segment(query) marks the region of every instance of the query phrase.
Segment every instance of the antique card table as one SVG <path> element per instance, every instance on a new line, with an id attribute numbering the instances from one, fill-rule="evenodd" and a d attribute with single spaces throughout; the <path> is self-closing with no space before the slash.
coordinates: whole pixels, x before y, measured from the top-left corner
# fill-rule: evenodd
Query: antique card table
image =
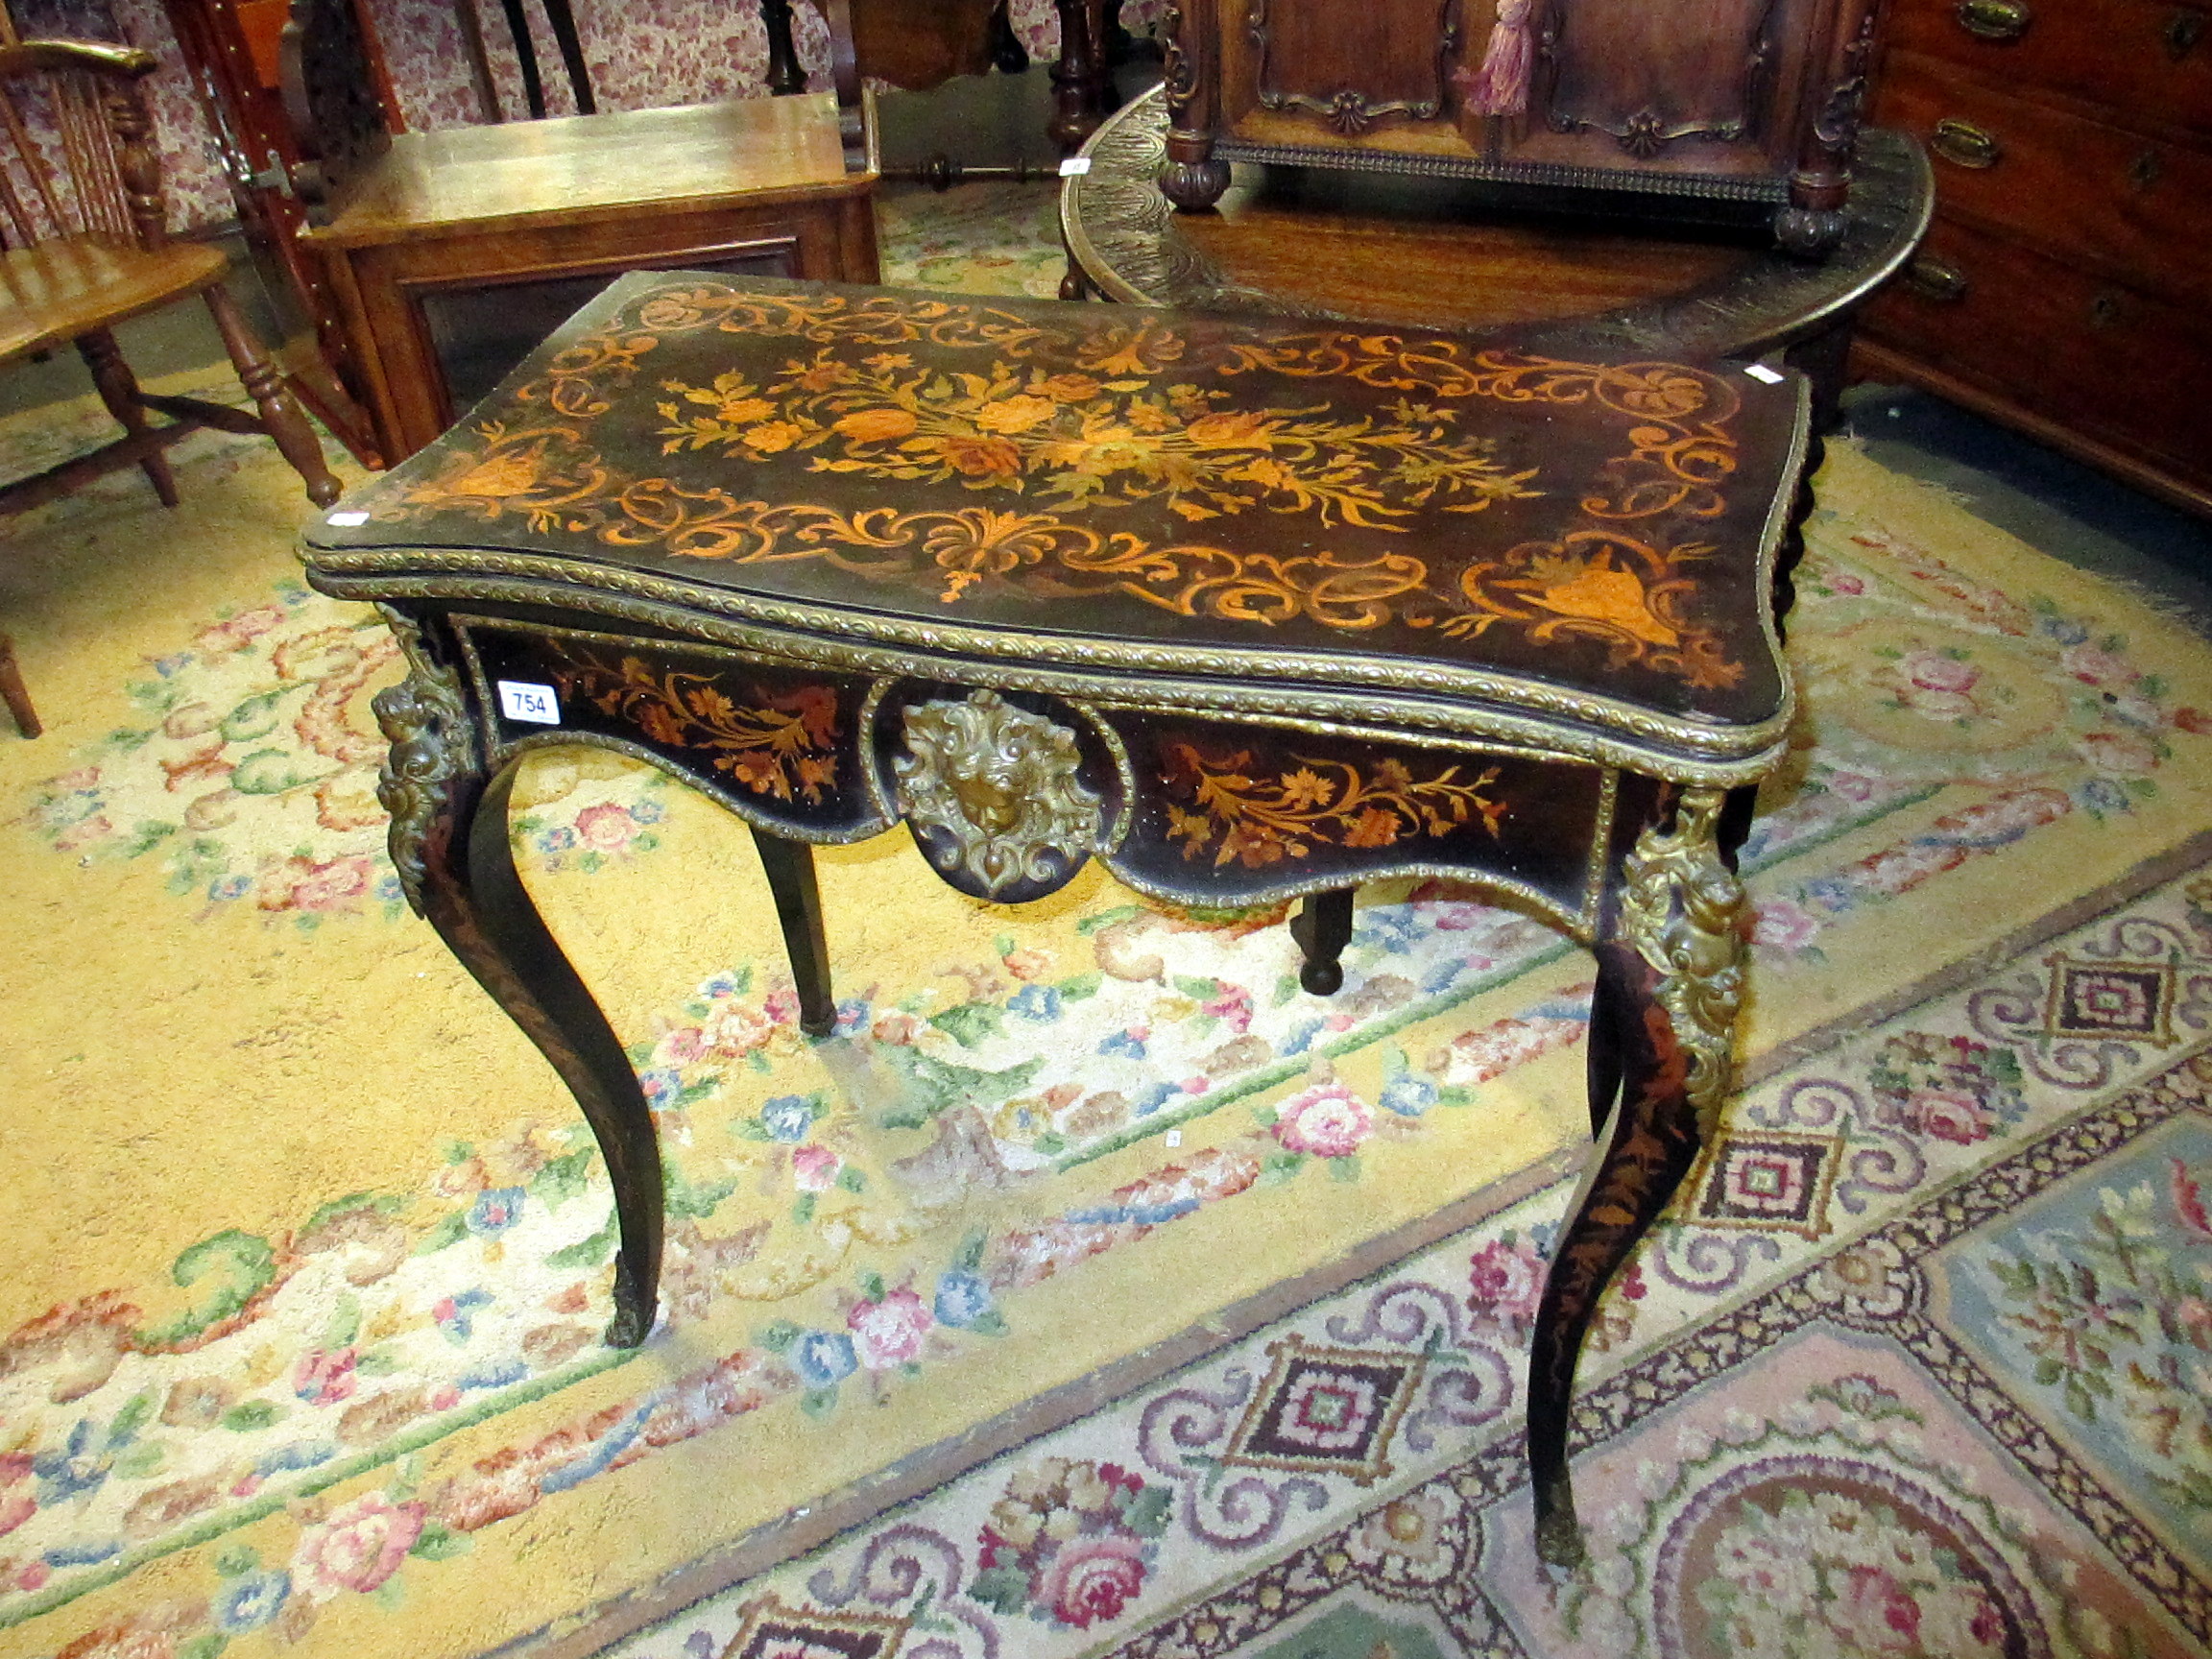
<path id="1" fill-rule="evenodd" d="M 614 282 L 451 433 L 339 503 L 304 539 L 309 578 L 326 593 L 377 602 L 405 647 L 412 673 L 380 698 L 392 854 L 408 898 L 565 1077 L 597 1134 L 615 1190 L 621 1245 L 610 1342 L 641 1342 L 654 1318 L 663 1192 L 652 1117 L 619 1042 L 517 878 L 505 817 L 519 758 L 539 745 L 595 744 L 650 761 L 711 795 L 757 832 L 808 1033 L 828 1039 L 835 1013 L 808 843 L 855 841 L 903 821 L 944 880 L 986 901 L 1042 897 L 1096 856 L 1125 884 L 1166 901 L 1216 906 L 1295 897 L 1307 992 L 1335 991 L 1358 881 L 1406 874 L 1465 879 L 1590 946 L 1599 963 L 1587 1061 L 1599 1151 L 1554 1253 L 1530 1359 L 1528 1441 L 1543 1549 L 1558 1561 L 1577 1553 L 1565 1437 L 1576 1353 L 1600 1292 L 1689 1167 L 1728 1093 L 1744 903 L 1729 856 L 1754 784 L 1781 757 L 1793 704 L 1774 621 L 1808 443 L 1804 381 L 1759 366 L 1527 352 L 1502 342 L 1089 304 L 994 301 L 659 272 Z"/>

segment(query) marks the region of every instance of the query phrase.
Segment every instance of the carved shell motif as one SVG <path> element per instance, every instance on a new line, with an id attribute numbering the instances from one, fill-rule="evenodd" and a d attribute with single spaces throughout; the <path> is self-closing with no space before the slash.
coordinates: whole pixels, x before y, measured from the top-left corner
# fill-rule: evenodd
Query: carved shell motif
<path id="1" fill-rule="evenodd" d="M 1055 888 L 1072 875 L 1098 844 L 1101 799 L 1077 779 L 1081 757 L 1073 731 L 1008 704 L 996 691 L 978 690 L 963 700 L 938 700 L 910 707 L 904 711 L 905 753 L 893 758 L 902 812 L 932 864 L 956 887 L 992 899 L 1011 887 Z"/>

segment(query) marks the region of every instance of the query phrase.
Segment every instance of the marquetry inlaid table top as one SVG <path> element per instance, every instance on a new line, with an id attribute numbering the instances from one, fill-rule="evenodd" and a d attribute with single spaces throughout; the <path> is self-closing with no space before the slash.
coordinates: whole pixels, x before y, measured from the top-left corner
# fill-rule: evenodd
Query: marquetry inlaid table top
<path id="1" fill-rule="evenodd" d="M 1776 648 L 1761 603 L 1784 513 L 1774 486 L 1798 462 L 1798 385 L 1762 383 L 1740 365 L 1525 352 L 1459 338 L 704 276 L 649 274 L 617 282 L 447 437 L 348 500 L 365 521 L 315 526 L 307 542 L 319 568 L 497 573 L 671 596 L 773 629 L 834 633 L 868 648 L 1025 661 L 1082 677 L 1149 675 L 1188 682 L 1176 694 L 1218 705 L 1224 685 L 1277 684 L 1285 711 L 1507 735 L 1547 725 L 1551 742 L 1599 755 L 1622 749 L 1727 772 L 1771 753 L 1789 713 Z"/>

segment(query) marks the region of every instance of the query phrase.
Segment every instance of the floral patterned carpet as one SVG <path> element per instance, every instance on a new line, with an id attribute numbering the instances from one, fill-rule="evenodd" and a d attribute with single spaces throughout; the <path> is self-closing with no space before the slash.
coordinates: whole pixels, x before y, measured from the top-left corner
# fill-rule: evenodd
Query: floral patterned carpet
<path id="1" fill-rule="evenodd" d="M 1530 1559 L 1515 1409 L 1532 1296 L 1576 1157 L 1589 967 L 1539 926 L 1431 883 L 1364 889 L 1341 994 L 1306 998 L 1279 913 L 1192 915 L 1142 903 L 1094 872 L 1040 904 L 994 910 L 942 890 L 896 836 L 824 857 L 825 899 L 845 1000 L 833 1041 L 804 1040 L 757 864 L 741 831 L 703 800 L 597 751 L 535 762 L 514 825 L 533 890 L 631 1042 L 671 1158 L 667 1317 L 636 1354 L 602 1349 L 613 1237 L 595 1150 L 558 1083 L 398 900 L 381 851 L 369 696 L 397 673 L 374 616 L 305 591 L 291 572 L 297 480 L 260 449 L 213 439 L 182 459 L 183 506 L 162 514 L 127 476 L 13 523 L 0 545 L 0 603 L 50 730 L 0 744 L 12 1217 L 0 1316 L 0 1654 L 117 1659 L 347 1651 L 958 1659 L 1117 1652 L 1365 1659 L 1479 1653 L 2189 1654 L 2212 1642 L 2204 1567 L 2212 1503 L 2212 1224 L 2204 1045 L 2211 999 L 2212 660 L 2173 622 L 1843 449 L 1829 461 L 1791 634 L 1809 717 L 1752 841 L 1757 994 L 1728 1133 L 1612 1300 L 1584 1372 L 1589 1573 L 1552 1584 Z M 885 204 L 888 278 L 1048 293 L 1058 272 L 1043 192 L 974 190 Z M 63 410 L 0 437 L 14 469 L 95 431 L 96 415 Z"/>

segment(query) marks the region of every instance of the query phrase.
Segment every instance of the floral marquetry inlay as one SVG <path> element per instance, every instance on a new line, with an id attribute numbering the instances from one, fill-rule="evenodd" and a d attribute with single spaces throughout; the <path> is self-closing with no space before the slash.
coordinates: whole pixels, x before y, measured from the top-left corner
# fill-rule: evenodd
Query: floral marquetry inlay
<path id="1" fill-rule="evenodd" d="M 833 691 L 809 685 L 780 695 L 756 686 L 745 702 L 732 698 L 712 676 L 662 668 L 630 655 L 612 664 L 571 646 L 566 665 L 553 670 L 564 698 L 580 697 L 665 748 L 710 752 L 712 766 L 754 794 L 818 803 L 836 781 L 838 709 Z"/>
<path id="2" fill-rule="evenodd" d="M 1317 846 L 1363 849 L 1386 847 L 1423 835 L 1435 839 L 1478 822 L 1495 838 L 1507 805 L 1485 793 L 1498 780 L 1496 766 L 1466 777 L 1471 769 L 1456 763 L 1435 768 L 1432 776 L 1418 779 L 1403 761 L 1391 756 L 1366 766 L 1339 760 L 1297 759 L 1289 771 L 1259 764 L 1249 750 L 1214 757 L 1180 741 L 1169 748 L 1170 762 L 1162 779 L 1168 791 L 1168 836 L 1180 844 L 1186 860 L 1210 852 L 1216 866 L 1236 861 L 1251 869 L 1308 855 Z"/>
<path id="3" fill-rule="evenodd" d="M 1112 506 L 1163 496 L 1171 511 L 1193 522 L 1255 509 L 1316 515 L 1320 522 L 1405 532 L 1423 510 L 1473 514 L 1503 498 L 1533 495 L 1534 467 L 1509 471 L 1496 461 L 1494 441 L 1458 432 L 1459 409 L 1400 397 L 1376 413 L 1349 414 L 1321 399 L 1300 408 L 1238 409 L 1230 388 L 1142 374 L 1117 378 L 998 362 L 983 373 L 947 372 L 903 352 L 878 352 L 852 364 L 826 348 L 764 384 L 730 372 L 704 385 L 665 382 L 678 400 L 659 403 L 664 452 L 713 448 L 726 457 L 757 461 L 787 451 L 806 454 L 809 469 L 882 480 L 958 481 L 973 489 L 1028 493 L 1056 508 Z"/>
<path id="4" fill-rule="evenodd" d="M 1209 627 L 1177 636 L 1259 642 L 1265 630 L 1338 637 L 1402 629 L 1395 650 L 1450 662 L 1510 659 L 1515 671 L 1570 654 L 1592 684 L 1630 669 L 1694 693 L 1733 690 L 1759 702 L 1774 678 L 1770 642 L 1743 605 L 1742 572 L 1715 566 L 1767 537 L 1769 494 L 1741 489 L 1740 471 L 1783 464 L 1789 421 L 1744 421 L 1747 400 L 1796 397 L 1694 363 L 1578 361 L 1440 336 L 839 290 L 681 276 L 629 278 L 575 323 L 516 388 L 362 498 L 385 541 L 402 524 L 431 546 L 513 546 L 659 566 L 750 594 L 869 608 L 927 627 L 949 606 L 969 625 L 1058 629 L 1086 606 L 1083 626 L 1128 638 L 1149 636 L 1158 611 Z M 848 575 L 881 587 L 862 601 Z"/>

